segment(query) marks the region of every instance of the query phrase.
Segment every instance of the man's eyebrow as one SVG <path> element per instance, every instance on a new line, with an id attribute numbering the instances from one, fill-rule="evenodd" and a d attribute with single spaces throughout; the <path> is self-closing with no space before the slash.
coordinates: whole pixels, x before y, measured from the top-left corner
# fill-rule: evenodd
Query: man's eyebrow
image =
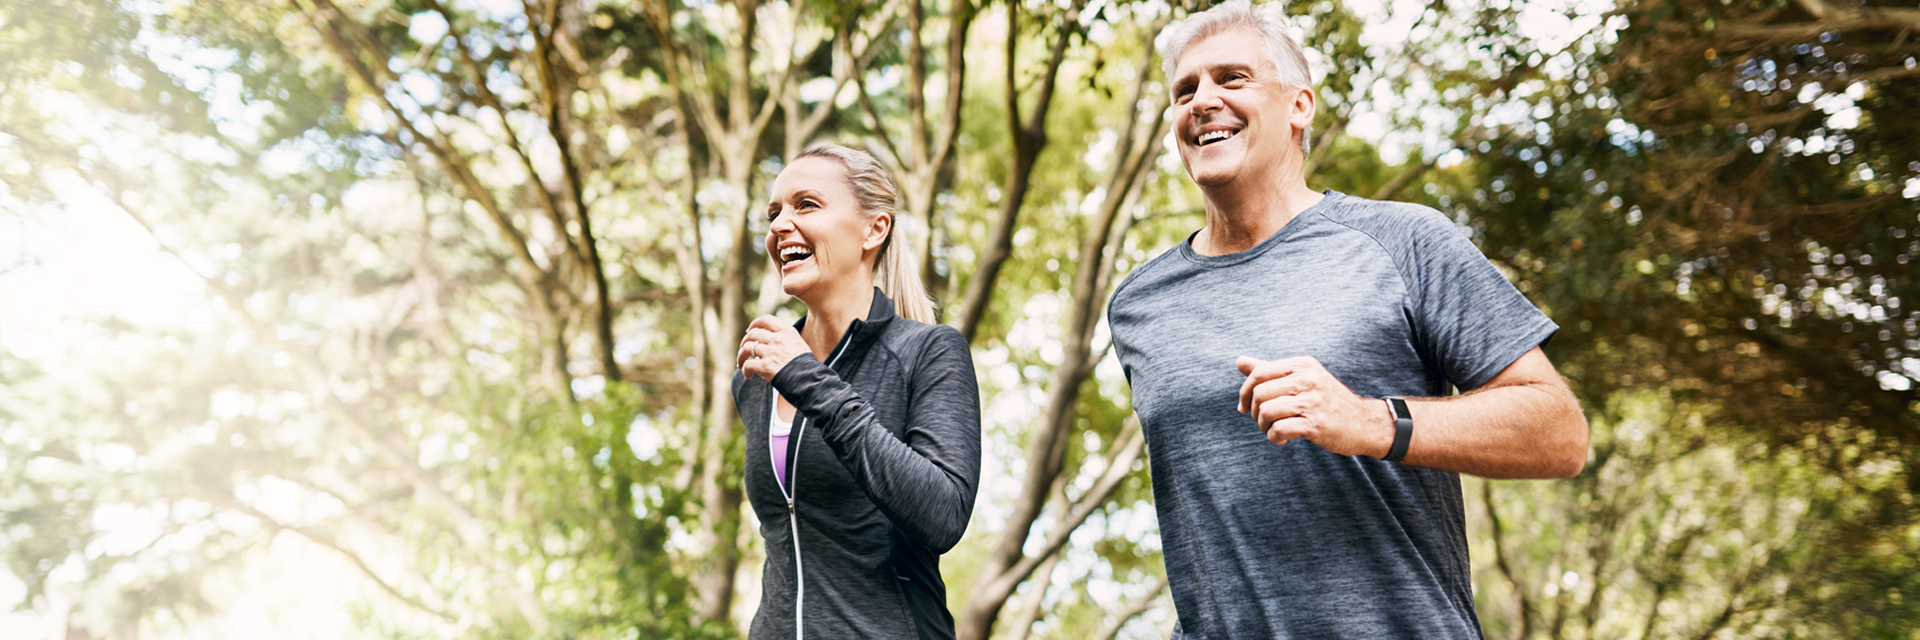
<path id="1" fill-rule="evenodd" d="M 1226 71 L 1242 71 L 1250 73 L 1253 71 L 1253 66 L 1244 62 L 1232 61 L 1215 64 L 1207 69 L 1214 73 L 1218 73 Z"/>
<path id="2" fill-rule="evenodd" d="M 1178 90 L 1197 82 L 1198 76 L 1202 74 L 1213 75 L 1229 71 L 1238 71 L 1245 72 L 1251 75 L 1254 69 L 1252 65 L 1237 61 L 1225 61 L 1195 68 L 1182 75 L 1173 82 L 1173 87 Z"/>

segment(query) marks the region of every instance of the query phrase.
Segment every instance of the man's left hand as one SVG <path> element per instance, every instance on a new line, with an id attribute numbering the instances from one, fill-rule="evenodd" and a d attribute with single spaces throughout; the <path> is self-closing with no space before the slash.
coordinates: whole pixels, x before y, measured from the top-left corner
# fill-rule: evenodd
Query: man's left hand
<path id="1" fill-rule="evenodd" d="M 1260 429 L 1273 444 L 1283 445 L 1295 438 L 1304 438 L 1334 454 L 1384 457 L 1392 444 L 1393 430 L 1390 411 L 1382 400 L 1359 397 L 1329 372 L 1314 358 L 1306 356 L 1270 361 L 1243 356 L 1236 360 L 1237 369 L 1247 377 L 1240 391 L 1238 411 L 1255 415 Z"/>

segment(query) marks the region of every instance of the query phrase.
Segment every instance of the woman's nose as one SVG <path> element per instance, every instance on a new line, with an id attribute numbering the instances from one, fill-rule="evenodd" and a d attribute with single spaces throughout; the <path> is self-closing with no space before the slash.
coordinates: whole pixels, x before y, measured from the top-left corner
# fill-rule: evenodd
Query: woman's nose
<path id="1" fill-rule="evenodd" d="M 790 215 L 785 211 L 783 211 L 774 218 L 770 224 L 770 231 L 777 233 L 790 231 L 794 229 Z"/>

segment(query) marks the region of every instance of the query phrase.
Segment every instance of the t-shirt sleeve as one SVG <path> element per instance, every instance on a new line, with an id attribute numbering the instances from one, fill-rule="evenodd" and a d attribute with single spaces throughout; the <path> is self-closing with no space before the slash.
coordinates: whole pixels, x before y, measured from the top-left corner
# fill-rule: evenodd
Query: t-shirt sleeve
<path id="1" fill-rule="evenodd" d="M 1558 329 L 1557 325 L 1523 296 L 1451 221 L 1432 209 L 1421 207 L 1406 220 L 1409 241 L 1398 259 L 1407 281 L 1409 310 L 1419 346 L 1450 383 L 1465 392 L 1482 386 L 1536 346 L 1543 345 Z"/>

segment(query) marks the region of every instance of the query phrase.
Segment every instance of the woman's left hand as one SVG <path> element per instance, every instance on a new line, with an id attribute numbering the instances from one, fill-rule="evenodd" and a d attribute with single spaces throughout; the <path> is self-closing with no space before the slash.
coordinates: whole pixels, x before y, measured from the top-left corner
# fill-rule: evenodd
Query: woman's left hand
<path id="1" fill-rule="evenodd" d="M 792 326 L 773 316 L 762 316 L 753 320 L 743 338 L 738 355 L 738 367 L 749 377 L 757 376 L 769 381 L 793 358 L 803 353 L 811 353 L 810 347 Z"/>

